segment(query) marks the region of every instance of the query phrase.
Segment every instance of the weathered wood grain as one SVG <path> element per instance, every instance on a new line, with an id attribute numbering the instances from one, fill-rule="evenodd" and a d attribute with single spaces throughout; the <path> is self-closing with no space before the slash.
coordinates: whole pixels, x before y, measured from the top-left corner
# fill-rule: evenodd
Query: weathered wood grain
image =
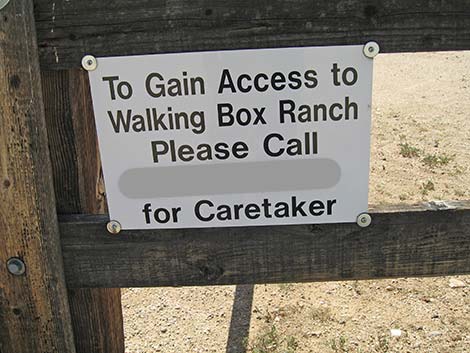
<path id="1" fill-rule="evenodd" d="M 72 287 L 116 287 L 169 286 L 321 281 L 416 276 L 450 275 L 470 273 L 470 202 L 456 202 L 457 210 L 435 211 L 423 206 L 379 208 L 372 211 L 373 224 L 367 228 L 361 228 L 354 224 L 248 227 L 139 231 L 124 231 L 117 235 L 106 233 L 106 216 L 68 216 L 60 221 L 67 284 Z"/>
<path id="2" fill-rule="evenodd" d="M 5 353 L 75 353 L 74 343 L 64 275 L 51 172 L 50 158 L 48 149 L 42 98 L 32 0 L 14 0 L 0 11 L 0 245 L 0 352 Z M 20 276 L 14 276 L 7 271 L 6 262 L 11 256 L 20 258 L 26 263 L 26 273 Z"/>
<path id="3" fill-rule="evenodd" d="M 56 204 L 58 213 L 79 213 L 81 208 L 80 198 L 74 196 L 79 194 L 79 180 L 77 164 L 77 154 L 75 142 L 75 134 L 73 126 L 70 91 L 69 88 L 69 73 L 66 71 L 42 71 L 41 74 L 48 140 L 53 172 L 54 189 L 56 192 Z"/>
<path id="4" fill-rule="evenodd" d="M 323 45 L 361 44 L 373 39 L 380 43 L 382 52 L 403 52 L 470 49 L 470 2 L 458 0 L 415 0 L 342 0 L 338 1 L 324 0 L 265 0 L 261 1 L 241 0 L 221 1 L 215 0 L 175 1 L 123 0 L 112 1 L 92 0 L 37 0 L 35 9 L 42 66 L 52 70 L 79 66 L 83 55 L 107 56 L 188 51 Z"/>
<path id="5" fill-rule="evenodd" d="M 106 211 L 106 203 L 97 140 L 87 74 L 81 70 L 70 70 L 68 71 L 42 71 L 43 88 L 46 111 L 46 120 L 52 159 L 54 183 L 59 213 L 84 213 L 99 214 Z M 124 336 L 120 289 L 116 288 L 78 288 L 68 290 L 77 353 L 124 353 Z"/>

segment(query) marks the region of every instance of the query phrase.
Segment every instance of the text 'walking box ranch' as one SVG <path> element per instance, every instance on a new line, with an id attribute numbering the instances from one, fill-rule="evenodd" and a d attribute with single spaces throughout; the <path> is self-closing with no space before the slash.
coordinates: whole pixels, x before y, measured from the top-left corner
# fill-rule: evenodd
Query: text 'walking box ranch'
<path id="1" fill-rule="evenodd" d="M 98 58 L 96 70 L 90 71 L 92 95 L 110 214 L 110 218 L 119 221 L 123 229 L 168 228 L 317 223 L 355 222 L 360 213 L 367 211 L 370 135 L 372 60 L 364 55 L 362 46 L 340 46 L 224 51 Z"/>

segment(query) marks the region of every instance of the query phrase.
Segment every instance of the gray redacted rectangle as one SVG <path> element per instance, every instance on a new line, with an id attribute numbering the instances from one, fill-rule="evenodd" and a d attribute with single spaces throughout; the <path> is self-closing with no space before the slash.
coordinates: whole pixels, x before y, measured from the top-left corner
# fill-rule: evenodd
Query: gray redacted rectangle
<path id="1" fill-rule="evenodd" d="M 340 178 L 341 172 L 339 165 L 333 159 L 321 159 L 281 160 L 272 161 L 201 165 L 195 165 L 168 167 L 153 167 L 129 169 L 120 176 L 119 183 L 119 189 L 127 198 L 134 199 L 174 197 L 206 195 L 272 192 L 331 188 L 337 184 Z M 291 172 L 295 170 L 295 175 Z"/>

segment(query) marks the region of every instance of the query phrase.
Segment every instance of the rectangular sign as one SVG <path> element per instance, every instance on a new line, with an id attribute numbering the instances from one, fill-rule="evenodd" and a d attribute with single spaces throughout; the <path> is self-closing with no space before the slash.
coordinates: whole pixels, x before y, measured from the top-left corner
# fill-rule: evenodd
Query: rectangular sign
<path id="1" fill-rule="evenodd" d="M 372 79 L 372 60 L 363 54 L 363 46 L 338 46 L 225 51 L 97 58 L 97 68 L 89 74 L 110 215 L 111 219 L 119 221 L 124 229 L 211 227 L 318 223 L 355 222 L 358 215 L 368 209 L 368 189 Z"/>

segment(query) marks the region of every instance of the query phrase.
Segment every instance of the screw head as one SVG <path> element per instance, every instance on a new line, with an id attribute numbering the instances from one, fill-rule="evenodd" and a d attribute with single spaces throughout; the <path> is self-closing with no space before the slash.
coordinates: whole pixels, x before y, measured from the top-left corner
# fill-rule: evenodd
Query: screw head
<path id="1" fill-rule="evenodd" d="M 98 66 L 97 61 L 95 57 L 91 55 L 85 55 L 82 59 L 81 63 L 83 68 L 88 71 L 94 71 L 97 67 Z"/>
<path id="2" fill-rule="evenodd" d="M 23 275 L 26 271 L 26 267 L 24 262 L 19 258 L 15 257 L 11 257 L 13 258 L 8 259 L 6 265 L 7 263 L 7 268 L 10 273 L 14 275 L 19 276 Z"/>
<path id="3" fill-rule="evenodd" d="M 363 52 L 365 56 L 369 58 L 374 58 L 378 53 L 379 55 L 380 49 L 379 44 L 373 41 L 366 43 L 363 48 Z"/>
<path id="4" fill-rule="evenodd" d="M 361 213 L 357 218 L 357 224 L 361 227 L 367 227 L 371 224 L 372 220 L 371 216 L 367 213 Z"/>
<path id="5" fill-rule="evenodd" d="M 0 10 L 2 9 L 8 4 L 10 0 L 0 0 Z"/>
<path id="6" fill-rule="evenodd" d="M 118 221 L 114 220 L 112 220 L 107 223 L 107 229 L 110 234 L 119 234 L 122 228 L 121 229 L 121 225 Z"/>

